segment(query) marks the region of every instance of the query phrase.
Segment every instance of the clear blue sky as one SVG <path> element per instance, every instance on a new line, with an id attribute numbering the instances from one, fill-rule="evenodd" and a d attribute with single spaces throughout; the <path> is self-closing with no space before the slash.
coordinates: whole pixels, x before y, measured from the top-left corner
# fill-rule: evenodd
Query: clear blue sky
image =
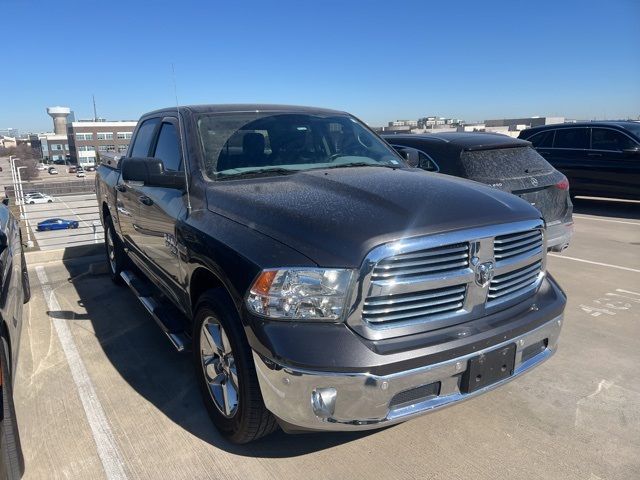
<path id="1" fill-rule="evenodd" d="M 99 116 L 111 119 L 137 119 L 144 111 L 175 104 L 170 64 L 175 64 L 180 103 L 268 102 L 310 105 L 346 109 L 375 127 L 400 117 L 414 119 L 426 115 L 454 116 L 468 120 L 536 115 L 562 115 L 572 118 L 638 117 L 640 113 L 640 0 L 430 1 L 252 1 L 132 0 L 126 1 L 2 0 L 2 27 L 0 31 L 3 55 L 0 79 L 0 128 L 15 127 L 23 131 L 52 129 L 44 107 L 55 105 L 71 106 L 78 118 L 92 117 L 91 95 L 95 93 Z"/>

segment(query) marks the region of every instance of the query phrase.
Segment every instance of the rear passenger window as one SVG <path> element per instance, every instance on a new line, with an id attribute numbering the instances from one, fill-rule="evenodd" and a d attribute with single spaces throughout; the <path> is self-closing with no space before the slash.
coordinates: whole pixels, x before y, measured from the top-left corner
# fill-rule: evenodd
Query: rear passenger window
<path id="1" fill-rule="evenodd" d="M 589 133 L 587 128 L 567 128 L 563 129 L 557 129 L 553 146 L 556 148 L 579 149 L 589 149 Z"/>
<path id="2" fill-rule="evenodd" d="M 163 160 L 164 169 L 168 171 L 178 171 L 180 168 L 180 151 L 178 138 L 176 129 L 174 124 L 170 123 L 163 123 L 160 132 L 155 150 L 154 157 Z"/>
<path id="3" fill-rule="evenodd" d="M 156 126 L 159 122 L 159 119 L 155 118 L 144 121 L 138 130 L 134 142 L 131 152 L 132 157 L 148 157 Z"/>
<path id="4" fill-rule="evenodd" d="M 555 130 L 548 130 L 550 131 L 545 131 L 538 133 L 534 135 L 528 139 L 532 144 L 534 148 L 548 148 L 552 147 L 553 143 L 554 136 Z"/>
<path id="5" fill-rule="evenodd" d="M 617 131 L 603 128 L 592 128 L 592 149 L 602 150 L 619 151 L 636 147 L 638 145 L 625 135 Z"/>

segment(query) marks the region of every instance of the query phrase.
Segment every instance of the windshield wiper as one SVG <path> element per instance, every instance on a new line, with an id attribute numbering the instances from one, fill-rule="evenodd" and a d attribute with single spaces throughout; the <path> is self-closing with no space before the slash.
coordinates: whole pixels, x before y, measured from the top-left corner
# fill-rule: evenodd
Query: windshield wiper
<path id="1" fill-rule="evenodd" d="M 394 169 L 401 168 L 401 165 L 383 164 L 378 163 L 358 162 L 349 162 L 351 163 L 346 163 L 333 165 L 325 167 L 321 167 L 321 169 L 331 169 L 340 168 L 357 167 L 361 167 L 365 166 L 370 167 L 381 167 L 390 168 Z"/>
<path id="2" fill-rule="evenodd" d="M 299 171 L 297 170 L 287 169 L 276 167 L 272 168 L 263 168 L 252 170 L 236 173 L 219 173 L 218 176 L 220 178 L 234 178 L 250 176 L 256 176 L 268 174 L 281 175 L 286 175 L 296 173 Z"/>

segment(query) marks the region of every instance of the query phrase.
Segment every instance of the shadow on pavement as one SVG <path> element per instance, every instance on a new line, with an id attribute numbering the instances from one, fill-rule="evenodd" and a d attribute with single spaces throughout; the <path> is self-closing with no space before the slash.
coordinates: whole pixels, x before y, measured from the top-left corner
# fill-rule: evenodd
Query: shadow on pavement
<path id="1" fill-rule="evenodd" d="M 578 214 L 631 219 L 640 219 L 640 202 L 620 200 L 587 198 L 583 197 L 578 197 L 573 200 L 574 208 L 574 213 Z"/>
<path id="2" fill-rule="evenodd" d="M 86 314 L 68 310 L 48 313 L 50 317 L 74 320 L 85 320 L 91 322 L 97 338 L 108 359 L 130 386 L 171 420 L 192 434 L 218 448 L 237 455 L 274 458 L 299 456 L 333 447 L 366 437 L 370 432 L 344 433 L 321 433 L 289 435 L 280 430 L 249 445 L 235 445 L 225 440 L 217 431 L 211 422 L 202 401 L 194 373 L 191 354 L 177 353 L 167 339 L 129 289 L 113 284 L 107 275 L 94 276 L 87 273 L 88 263 L 82 265 L 75 261 L 64 263 L 70 276 L 68 280 L 76 289 L 78 296 L 78 306 L 86 309 Z"/>

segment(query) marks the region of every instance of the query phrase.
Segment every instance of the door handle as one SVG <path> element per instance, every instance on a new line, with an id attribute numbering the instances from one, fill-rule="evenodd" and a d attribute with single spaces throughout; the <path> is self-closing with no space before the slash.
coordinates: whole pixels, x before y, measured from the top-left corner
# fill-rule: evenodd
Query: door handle
<path id="1" fill-rule="evenodd" d="M 115 186 L 116 190 L 122 193 L 126 192 L 126 186 L 123 184 L 119 184 Z"/>
<path id="2" fill-rule="evenodd" d="M 154 204 L 153 200 L 145 195 L 143 195 L 139 197 L 139 202 L 147 206 L 150 206 Z"/>
<path id="3" fill-rule="evenodd" d="M 600 157 L 603 155 L 599 153 L 588 153 L 587 156 L 592 157 Z"/>

